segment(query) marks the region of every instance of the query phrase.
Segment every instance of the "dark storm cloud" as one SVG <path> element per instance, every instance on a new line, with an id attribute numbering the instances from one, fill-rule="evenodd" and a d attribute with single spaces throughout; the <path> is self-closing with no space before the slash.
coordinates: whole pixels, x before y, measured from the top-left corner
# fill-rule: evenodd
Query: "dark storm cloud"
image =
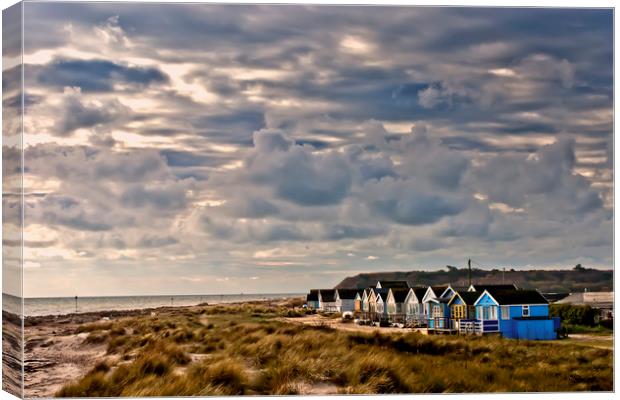
<path id="1" fill-rule="evenodd" d="M 247 198 L 235 199 L 226 204 L 225 209 L 234 216 L 240 218 L 264 218 L 278 214 L 279 210 L 277 206 L 268 200 L 256 197 L 250 197 L 252 198 L 245 197 Z"/>
<path id="2" fill-rule="evenodd" d="M 163 237 L 157 236 L 147 235 L 139 239 L 138 245 L 139 247 L 148 248 L 158 248 L 172 245 L 178 243 L 178 239 L 168 236 Z"/>
<path id="3" fill-rule="evenodd" d="M 586 214 L 599 210 L 604 206 L 600 193 L 594 190 L 583 176 L 573 174 L 575 162 L 574 140 L 567 138 L 539 150 L 537 159 L 527 158 L 519 155 L 508 157 L 497 157 L 489 161 L 487 165 L 477 169 L 474 173 L 480 186 L 492 201 L 498 201 L 514 207 L 529 205 L 541 213 L 545 212 L 547 218 L 581 218 Z M 502 185 L 501 182 L 510 182 L 510 185 Z"/>
<path id="4" fill-rule="evenodd" d="M 61 225 L 73 229 L 87 231 L 106 231 L 114 228 L 111 224 L 101 221 L 94 220 L 92 216 L 88 216 L 83 213 L 79 213 L 76 215 L 70 216 L 66 216 L 50 211 L 45 211 L 43 215 L 42 221 L 48 224 L 55 225 Z"/>
<path id="5" fill-rule="evenodd" d="M 299 205 L 308 206 L 319 206 L 337 204 L 347 195 L 352 182 L 352 173 L 349 166 L 342 158 L 335 154 L 321 155 L 314 154 L 301 146 L 293 146 L 290 140 L 276 132 L 267 132 L 259 131 L 254 134 L 255 152 L 246 161 L 246 167 L 251 181 L 267 185 L 272 187 L 276 196 Z"/>
<path id="6" fill-rule="evenodd" d="M 2 75 L 2 86 L 4 94 L 9 93 L 15 92 L 20 90 L 22 86 L 21 73 L 22 75 L 22 68 L 21 64 L 13 67 L 9 68 L 3 70 Z"/>
<path id="7" fill-rule="evenodd" d="M 324 141 L 313 139 L 305 139 L 301 138 L 303 139 L 296 139 L 295 142 L 298 145 L 309 145 L 313 147 L 318 150 L 322 150 L 327 148 L 329 147 L 329 143 Z"/>
<path id="8" fill-rule="evenodd" d="M 3 53 L 3 57 L 16 57 L 20 56 L 22 49 L 22 4 L 18 3 L 2 11 L 2 33 L 3 41 L 2 45 Z M 3 78 L 4 76 L 4 70 L 3 72 Z"/>
<path id="9" fill-rule="evenodd" d="M 62 116 L 58 119 L 55 132 L 58 136 L 70 136 L 76 129 L 83 128 L 89 128 L 120 121 L 122 119 L 127 117 L 129 113 L 129 109 L 117 101 L 112 100 L 100 105 L 95 105 L 83 104 L 79 97 L 74 95 L 70 95 L 66 97 L 62 112 Z"/>
<path id="10" fill-rule="evenodd" d="M 228 157 L 216 154 L 198 154 L 190 151 L 168 150 L 162 150 L 161 154 L 166 160 L 167 164 L 171 167 L 184 167 L 207 166 L 216 166 L 221 164 L 223 160 L 230 160 L 230 157 Z"/>
<path id="11" fill-rule="evenodd" d="M 168 189 L 157 188 L 151 189 L 145 188 L 139 185 L 134 185 L 126 190 L 121 197 L 121 202 L 123 206 L 131 208 L 141 208 L 146 206 L 150 206 L 163 211 L 171 209 L 183 209 L 186 205 L 186 198 L 184 188 L 178 188 L 178 190 L 173 190 L 176 188 L 166 188 Z"/>
<path id="12" fill-rule="evenodd" d="M 206 116 L 202 116 L 192 121 L 192 123 L 198 133 L 202 136 L 207 137 L 211 140 L 221 143 L 228 143 L 247 146 L 251 144 L 253 132 L 261 129 L 265 127 L 265 122 L 263 112 L 250 109 L 248 110 L 237 110 L 233 112 L 224 114 L 217 114 Z"/>
<path id="13" fill-rule="evenodd" d="M 371 188 L 371 195 L 370 205 L 373 211 L 384 216 L 397 223 L 407 225 L 421 225 L 430 224 L 438 221 L 444 217 L 459 214 L 465 207 L 462 200 L 429 193 L 421 192 L 412 185 L 403 182 L 387 180 L 379 182 Z"/>
<path id="14" fill-rule="evenodd" d="M 156 68 L 131 67 L 122 65 L 106 60 L 68 60 L 64 59 L 54 61 L 47 65 L 40 67 L 26 66 L 27 72 L 35 74 L 39 83 L 46 86 L 65 87 L 78 87 L 85 92 L 93 92 L 112 91 L 115 84 L 119 83 L 142 87 L 154 83 L 163 83 L 167 81 L 168 77 Z"/>

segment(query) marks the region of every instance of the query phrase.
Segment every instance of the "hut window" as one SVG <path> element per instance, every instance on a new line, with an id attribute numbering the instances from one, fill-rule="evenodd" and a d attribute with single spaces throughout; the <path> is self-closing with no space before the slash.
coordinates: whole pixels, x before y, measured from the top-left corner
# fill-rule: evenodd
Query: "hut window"
<path id="1" fill-rule="evenodd" d="M 530 312 L 529 305 L 523 305 L 522 308 L 522 316 L 524 317 L 528 317 L 530 316 Z"/>
<path id="2" fill-rule="evenodd" d="M 501 306 L 501 318 L 504 320 L 510 319 L 510 315 L 509 308 L 508 306 Z"/>

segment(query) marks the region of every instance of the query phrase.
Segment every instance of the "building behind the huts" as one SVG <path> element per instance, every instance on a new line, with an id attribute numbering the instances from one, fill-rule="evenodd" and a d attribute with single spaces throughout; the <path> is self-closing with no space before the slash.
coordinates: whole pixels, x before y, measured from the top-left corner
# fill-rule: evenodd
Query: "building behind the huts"
<path id="1" fill-rule="evenodd" d="M 614 292 L 580 292 L 576 293 L 571 293 L 553 304 L 568 304 L 580 306 L 590 306 L 598 311 L 597 320 L 612 320 L 614 316 L 613 308 L 614 298 Z"/>

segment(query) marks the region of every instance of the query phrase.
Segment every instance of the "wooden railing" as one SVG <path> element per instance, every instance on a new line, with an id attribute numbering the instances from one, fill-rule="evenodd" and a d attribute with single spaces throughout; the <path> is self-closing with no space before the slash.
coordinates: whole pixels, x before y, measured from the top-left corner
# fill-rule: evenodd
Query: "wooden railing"
<path id="1" fill-rule="evenodd" d="M 459 333 L 462 334 L 471 334 L 480 333 L 481 331 L 481 325 L 478 321 L 474 320 L 460 320 L 459 323 Z"/>
<path id="2" fill-rule="evenodd" d="M 499 320 L 459 320 L 459 333 L 464 334 L 479 334 L 486 333 L 499 332 Z"/>

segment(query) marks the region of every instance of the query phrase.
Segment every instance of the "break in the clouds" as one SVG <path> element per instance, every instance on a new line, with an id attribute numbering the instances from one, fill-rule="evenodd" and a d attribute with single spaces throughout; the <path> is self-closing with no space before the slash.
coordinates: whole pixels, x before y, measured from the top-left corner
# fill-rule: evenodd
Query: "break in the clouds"
<path id="1" fill-rule="evenodd" d="M 24 73 L 25 81 L 25 292 L 26 296 L 145 293 L 291 292 L 332 285 L 347 275 L 374 270 L 403 270 L 460 265 L 469 257 L 484 266 L 531 267 L 612 266 L 612 10 L 599 9 L 522 9 L 207 5 L 203 4 L 25 3 Z M 5 115 L 19 111 L 19 63 L 4 63 Z M 5 165 L 20 154 L 5 151 Z M 19 129 L 7 122 L 5 132 Z"/>

